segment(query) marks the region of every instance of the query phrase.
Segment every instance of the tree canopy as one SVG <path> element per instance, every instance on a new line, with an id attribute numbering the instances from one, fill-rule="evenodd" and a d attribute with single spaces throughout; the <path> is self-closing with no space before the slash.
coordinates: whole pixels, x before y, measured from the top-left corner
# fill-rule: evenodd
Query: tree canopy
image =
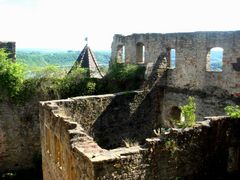
<path id="1" fill-rule="evenodd" d="M 1 96 L 3 95 L 7 95 L 10 97 L 12 97 L 18 94 L 20 90 L 23 83 L 24 77 L 24 70 L 23 65 L 13 62 L 13 60 L 8 58 L 8 54 L 5 49 L 0 49 L 0 82 Z"/>

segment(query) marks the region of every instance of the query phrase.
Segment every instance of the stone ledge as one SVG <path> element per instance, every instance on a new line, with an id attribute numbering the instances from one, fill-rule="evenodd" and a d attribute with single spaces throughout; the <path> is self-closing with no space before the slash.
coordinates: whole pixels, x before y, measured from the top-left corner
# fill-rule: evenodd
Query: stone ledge
<path id="1" fill-rule="evenodd" d="M 127 156 L 135 154 L 139 154 L 140 152 L 140 151 L 144 150 L 144 149 L 138 146 L 135 146 L 127 148 L 124 147 L 111 150 L 107 151 L 102 152 L 104 153 L 95 154 L 94 157 L 91 158 L 91 161 L 94 163 L 106 161 L 113 161 L 119 159 L 125 158 Z"/>

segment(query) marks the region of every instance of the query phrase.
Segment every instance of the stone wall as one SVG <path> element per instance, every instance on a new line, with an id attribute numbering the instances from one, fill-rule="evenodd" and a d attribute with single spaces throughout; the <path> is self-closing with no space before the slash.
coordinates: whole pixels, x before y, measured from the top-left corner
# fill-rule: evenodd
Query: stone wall
<path id="1" fill-rule="evenodd" d="M 160 34 L 135 34 L 127 36 L 115 35 L 112 45 L 112 61 L 119 57 L 119 47 L 125 46 L 125 63 L 137 63 L 137 52 L 138 50 L 137 45 L 139 42 L 145 45 L 145 59 L 144 63 L 147 68 L 147 72 L 148 80 L 142 88 L 147 88 L 164 89 L 161 113 L 161 119 L 165 125 L 172 119 L 172 109 L 180 106 L 186 104 L 189 96 L 195 97 L 197 106 L 197 119 L 202 120 L 204 116 L 215 115 L 225 115 L 224 108 L 225 107 L 230 104 L 238 104 L 240 100 L 239 95 L 240 90 L 239 86 L 240 82 L 240 74 L 237 67 L 239 66 L 240 48 L 238 42 L 240 42 L 240 31 L 235 31 L 231 32 L 204 32 L 182 33 Z M 214 47 L 220 47 L 224 49 L 223 54 L 223 62 L 222 71 L 218 72 L 214 71 L 209 71 L 207 68 L 207 57 L 210 49 Z M 176 68 L 170 67 L 170 49 L 176 49 Z"/>
<path id="2" fill-rule="evenodd" d="M 16 104 L 11 100 L 2 96 L 0 104 L 0 174 L 7 171 L 23 170 L 33 168 L 41 163 L 41 159 L 40 136 L 39 121 L 38 116 L 39 112 L 38 107 L 38 101 L 36 98 L 32 98 L 32 99 L 23 104 Z M 9 54 L 9 58 L 16 59 L 16 51 L 15 42 L 0 42 L 0 48 L 6 49 Z"/>
<path id="3" fill-rule="evenodd" d="M 6 49 L 9 54 L 9 58 L 13 58 L 11 59 L 16 60 L 16 43 L 14 42 L 4 42 L 0 41 L 0 48 L 2 48 Z"/>
<path id="4" fill-rule="evenodd" d="M 216 89 L 210 89 L 204 93 L 201 91 L 197 91 L 185 89 L 170 88 L 166 88 L 164 92 L 164 96 L 162 104 L 163 104 L 161 112 L 162 112 L 161 117 L 164 121 L 168 121 L 172 119 L 173 119 L 172 108 L 177 107 L 185 105 L 188 103 L 188 99 L 190 96 L 195 98 L 196 106 L 196 116 L 198 121 L 202 121 L 205 116 L 220 116 L 225 115 L 225 111 L 224 108 L 229 105 L 232 104 L 238 104 L 239 102 L 239 98 L 235 98 L 225 93 L 226 92 L 219 91 Z"/>
<path id="5" fill-rule="evenodd" d="M 122 60 L 123 45 L 125 50 L 125 63 L 146 64 L 148 71 L 148 80 L 143 86 L 144 92 L 128 92 L 112 95 L 88 96 L 56 101 L 42 102 L 40 115 L 43 162 L 43 172 L 45 179 L 122 179 L 165 179 L 186 178 L 190 179 L 231 178 L 234 172 L 239 174 L 239 134 L 237 130 L 240 125 L 238 121 L 224 117 L 203 119 L 207 115 L 224 115 L 224 108 L 229 104 L 239 104 L 237 84 L 239 73 L 236 69 L 234 59 L 239 55 L 236 49 L 233 53 L 231 49 L 237 48 L 229 41 L 238 42 L 239 32 L 197 32 L 199 33 L 161 34 L 143 34 L 128 36 L 115 35 L 112 47 L 112 60 L 118 55 Z M 171 129 L 166 133 L 154 138 L 148 138 L 153 136 L 153 129 L 172 126 L 170 119 L 180 114 L 178 106 L 186 104 L 189 96 L 196 97 L 197 111 L 198 123 L 193 128 L 179 129 Z M 206 70 L 206 58 L 209 51 L 213 47 L 224 47 L 223 67 L 222 72 L 210 72 Z M 176 51 L 177 62 L 175 68 L 169 68 L 169 51 L 173 47 Z M 128 146 L 136 140 L 140 146 L 134 146 L 129 148 L 123 147 L 125 141 Z M 226 83 L 227 78 L 233 78 Z M 145 58 L 140 56 L 145 53 Z M 69 157 L 74 160 L 69 162 Z"/>
<path id="6" fill-rule="evenodd" d="M 74 177 L 79 177 L 79 179 L 89 179 L 93 177 L 91 164 L 89 162 L 88 158 L 81 154 L 78 148 L 74 148 L 73 146 L 77 141 L 82 140 L 87 141 L 84 143 L 88 143 L 91 140 L 82 130 L 79 124 L 70 121 L 66 118 L 62 117 L 60 119 L 61 111 L 54 105 L 50 107 L 53 109 L 47 108 L 51 112 L 43 111 L 40 112 L 41 127 L 41 137 L 43 165 L 43 177 L 45 180 L 50 179 L 56 179 L 60 180 L 62 179 L 66 179 L 70 180 L 76 178 Z M 49 121 L 45 121 L 44 119 L 49 119 Z"/>
<path id="7" fill-rule="evenodd" d="M 141 91 L 136 91 L 113 94 L 93 96 L 86 96 L 73 98 L 66 100 L 57 101 L 57 104 L 63 108 L 66 115 L 71 117 L 73 121 L 74 121 L 80 124 L 88 134 L 92 136 L 97 143 L 102 147 L 109 149 L 118 147 L 123 145 L 123 140 L 128 139 L 133 139 L 140 142 L 144 141 L 144 139 L 152 134 L 154 128 L 159 126 L 160 121 L 161 97 L 161 90 L 156 91 L 147 92 Z"/>
<path id="8" fill-rule="evenodd" d="M 122 148 L 111 150 L 102 149 L 87 133 L 82 127 L 81 125 L 73 120 L 71 116 L 67 116 L 65 111 L 61 104 L 59 107 L 58 104 L 66 103 L 59 101 L 53 101 L 51 102 L 42 102 L 40 114 L 41 142 L 43 162 L 43 176 L 44 180 L 50 179 L 52 180 L 56 179 L 57 180 L 65 179 L 69 180 L 82 179 L 134 179 L 144 177 L 145 173 L 141 167 L 147 166 L 143 164 L 139 166 L 140 162 L 142 162 L 142 157 L 140 152 L 144 150 L 138 146 L 129 148 Z"/>
<path id="9" fill-rule="evenodd" d="M 40 133 L 38 115 L 38 105 L 37 101 L 32 101 L 25 104 L 19 105 L 14 105 L 12 102 L 6 101 L 0 103 L 0 173 L 5 172 L 11 170 L 17 170 L 28 169 L 33 168 L 36 164 L 41 162 L 40 151 Z"/>
<path id="10" fill-rule="evenodd" d="M 149 173 L 148 175 L 149 179 L 175 179 L 176 177 L 180 178 L 195 179 L 236 179 L 234 173 L 239 174 L 240 167 L 239 164 L 240 160 L 238 156 L 240 143 L 239 138 L 240 132 L 237 130 L 240 124 L 238 119 L 232 119 L 225 117 L 209 117 L 192 128 L 181 129 L 172 129 L 168 132 L 164 134 L 160 138 L 153 138 L 147 139 L 150 159 Z"/>
<path id="11" fill-rule="evenodd" d="M 112 62 L 118 58 L 119 51 L 118 53 L 119 46 L 125 46 L 125 63 L 136 63 L 137 55 L 137 44 L 140 42 L 145 46 L 144 63 L 147 67 L 148 64 L 155 63 L 160 55 L 165 52 L 166 58 L 169 59 L 169 49 L 176 49 L 176 67 L 168 71 L 167 86 L 178 88 L 182 88 L 202 90 L 208 89 L 209 87 L 213 87 L 222 89 L 233 95 L 238 95 L 239 91 L 240 77 L 239 69 L 240 47 L 240 31 L 228 32 L 205 32 L 183 33 L 159 34 L 135 34 L 127 36 L 115 35 L 112 44 Z M 207 60 L 207 55 L 212 47 L 220 47 L 224 49 L 223 56 L 223 64 L 221 72 L 208 71 L 206 68 Z"/>
<path id="12" fill-rule="evenodd" d="M 240 125 L 239 119 L 231 119 L 227 117 L 210 117 L 201 122 L 196 124 L 193 128 L 179 129 L 171 129 L 157 137 L 147 138 L 144 145 L 140 146 L 136 145 L 127 148 L 123 147 L 110 150 L 107 150 L 99 146 L 83 127 L 69 112 L 68 105 L 72 103 L 73 108 L 78 106 L 77 102 L 73 103 L 73 101 L 81 101 L 79 97 L 77 100 L 63 100 L 42 102 L 40 107 L 41 138 L 43 162 L 43 171 L 44 179 L 73 179 L 152 179 L 163 179 L 188 178 L 193 179 L 200 178 L 230 178 L 233 173 L 239 173 L 239 154 L 240 142 L 239 140 L 240 134 L 238 130 Z"/>
<path id="13" fill-rule="evenodd" d="M 197 115 L 199 122 L 207 115 L 223 115 L 225 105 L 239 103 L 239 74 L 238 69 L 240 32 L 236 32 L 209 32 L 162 34 L 136 34 L 128 36 L 115 35 L 112 47 L 112 57 L 116 56 L 119 46 L 125 46 L 125 63 L 134 63 L 138 56 L 138 64 L 145 64 L 149 70 L 149 79 L 143 87 L 143 91 L 128 92 L 111 95 L 88 96 L 72 98 L 65 100 L 42 102 L 40 106 L 41 136 L 44 179 L 161 179 L 170 179 L 176 177 L 190 177 L 203 175 L 210 176 L 218 170 L 226 174 L 239 170 L 238 164 L 239 146 L 237 129 L 239 125 L 237 121 L 226 118 L 201 122 L 206 124 L 199 124 L 193 128 L 182 131 L 173 129 L 165 138 L 150 138 L 145 142 L 146 138 L 153 136 L 153 129 L 160 127 L 169 127 L 173 109 L 185 104 L 189 96 L 195 97 L 197 105 Z M 33 159 L 40 151 L 38 110 L 36 101 L 19 106 L 6 102 L 0 102 L 0 171 L 26 169 L 34 166 Z M 223 72 L 212 72 L 206 71 L 206 57 L 208 52 L 211 47 L 224 47 Z M 172 48 L 176 49 L 176 69 L 169 68 L 169 50 Z M 137 141 L 142 146 L 116 148 L 124 145 L 123 140 Z M 141 63 L 141 53 L 137 54 L 137 50 L 141 49 L 144 44 L 145 57 Z M 15 49 L 10 42 L 9 47 Z"/>

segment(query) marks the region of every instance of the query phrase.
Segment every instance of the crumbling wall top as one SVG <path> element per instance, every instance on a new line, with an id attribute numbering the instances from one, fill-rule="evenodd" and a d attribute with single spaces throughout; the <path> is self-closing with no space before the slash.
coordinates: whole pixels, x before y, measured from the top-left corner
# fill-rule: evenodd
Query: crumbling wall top
<path id="1" fill-rule="evenodd" d="M 142 64 L 148 67 L 154 65 L 160 57 L 164 54 L 168 62 L 168 77 L 166 86 L 171 86 L 179 88 L 185 88 L 203 90 L 211 86 L 228 91 L 230 95 L 239 94 L 240 80 L 240 67 L 238 59 L 240 59 L 240 31 L 222 31 L 204 32 L 198 32 L 175 33 L 159 34 L 155 33 L 139 34 L 134 34 L 125 36 L 121 35 L 115 35 L 112 44 L 112 61 L 116 61 L 125 63 Z M 222 54 L 214 57 L 211 54 L 215 53 L 221 50 Z M 148 75 L 152 73 L 149 72 Z"/>

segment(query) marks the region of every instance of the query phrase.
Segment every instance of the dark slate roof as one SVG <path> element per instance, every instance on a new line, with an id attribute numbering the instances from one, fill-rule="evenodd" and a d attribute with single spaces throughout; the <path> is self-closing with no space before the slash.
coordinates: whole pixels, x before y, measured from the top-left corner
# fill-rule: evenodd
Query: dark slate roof
<path id="1" fill-rule="evenodd" d="M 88 68 L 90 73 L 89 76 L 89 77 L 98 78 L 102 78 L 103 76 L 100 70 L 95 57 L 92 51 L 88 45 L 86 43 L 86 45 L 82 51 L 81 52 L 74 64 L 68 73 L 68 74 L 71 73 L 72 70 L 78 67 L 84 68 Z"/>

